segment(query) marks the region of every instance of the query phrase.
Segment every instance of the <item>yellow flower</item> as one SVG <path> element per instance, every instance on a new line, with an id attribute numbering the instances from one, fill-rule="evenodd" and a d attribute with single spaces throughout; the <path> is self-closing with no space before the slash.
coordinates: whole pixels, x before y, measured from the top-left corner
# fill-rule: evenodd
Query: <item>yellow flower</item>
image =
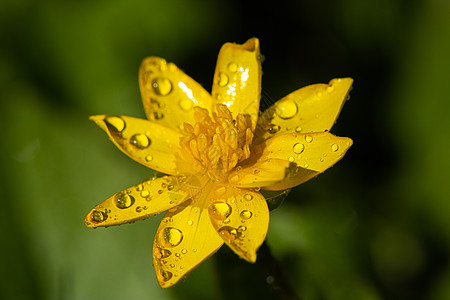
<path id="1" fill-rule="evenodd" d="M 105 132 L 119 149 L 136 161 L 160 173 L 137 185 L 113 195 L 90 211 L 84 220 L 88 227 L 117 225 L 147 218 L 167 210 L 154 238 L 153 259 L 157 277 L 162 288 L 171 286 L 220 248 L 224 242 L 240 257 L 252 263 L 256 261 L 256 251 L 265 239 L 269 221 L 269 212 L 266 200 L 259 190 L 281 191 L 299 185 L 327 169 L 341 159 L 352 143 L 351 139 L 334 136 L 328 132 L 334 123 L 345 101 L 352 83 L 350 78 L 334 79 L 328 84 L 315 84 L 295 91 L 280 100 L 259 116 L 261 85 L 261 58 L 258 39 L 252 38 L 242 45 L 227 43 L 221 48 L 218 58 L 211 95 L 173 64 L 157 57 L 151 57 L 144 60 L 140 68 L 139 79 L 147 120 L 123 116 L 101 115 L 90 117 Z"/>

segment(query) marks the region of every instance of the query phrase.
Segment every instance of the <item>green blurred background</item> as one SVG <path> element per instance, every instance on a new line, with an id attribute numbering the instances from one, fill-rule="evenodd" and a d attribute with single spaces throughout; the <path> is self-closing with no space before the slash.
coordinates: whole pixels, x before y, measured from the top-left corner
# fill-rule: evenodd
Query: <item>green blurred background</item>
<path id="1" fill-rule="evenodd" d="M 152 240 L 161 216 L 130 225 L 94 230 L 84 227 L 83 218 L 92 207 L 107 197 L 148 177 L 151 171 L 137 164 L 118 151 L 102 132 L 86 119 L 89 115 L 103 113 L 144 117 L 137 80 L 138 67 L 144 56 L 161 56 L 173 62 L 210 90 L 217 54 L 221 45 L 226 41 L 242 42 L 257 35 L 266 59 L 263 64 L 263 89 L 265 100 L 278 99 L 296 89 L 312 83 L 326 82 L 335 77 L 351 76 L 356 80 L 350 97 L 332 133 L 353 138 L 354 144 L 342 161 L 316 179 L 294 189 L 281 207 L 272 212 L 267 243 L 284 268 L 287 279 L 302 299 L 450 299 L 450 190 L 448 171 L 450 167 L 450 2 L 445 0 L 360 0 L 278 1 L 270 2 L 169 0 L 165 1 L 113 0 L 108 1 L 4 0 L 0 2 L 0 80 L 2 144 L 1 150 L 0 267 L 0 299 L 82 299 L 275 299 L 277 295 L 268 289 L 262 263 L 248 264 L 224 248 L 175 287 L 164 290 L 158 286 L 151 261 Z"/>

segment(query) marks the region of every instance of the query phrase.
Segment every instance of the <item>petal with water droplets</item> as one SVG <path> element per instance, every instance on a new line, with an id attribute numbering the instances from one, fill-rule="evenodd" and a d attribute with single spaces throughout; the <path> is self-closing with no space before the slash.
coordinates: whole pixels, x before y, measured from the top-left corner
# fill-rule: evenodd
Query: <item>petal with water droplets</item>
<path id="1" fill-rule="evenodd" d="M 286 175 L 286 171 L 290 164 L 289 161 L 278 159 L 260 159 L 253 163 L 247 163 L 237 170 L 231 172 L 228 176 L 228 181 L 231 186 L 251 188 L 249 187 L 264 187 L 273 185 L 283 180 Z"/>
<path id="2" fill-rule="evenodd" d="M 193 110 L 193 106 L 199 106 L 207 109 L 211 111 L 213 103 L 211 96 L 202 86 L 183 72 L 173 63 L 167 63 L 164 59 L 156 57 L 150 57 L 143 60 L 139 73 L 139 81 L 142 98 L 146 114 L 149 120 L 181 132 L 182 126 L 184 122 L 194 123 Z"/>
<path id="3" fill-rule="evenodd" d="M 280 182 L 270 186 L 264 187 L 264 189 L 271 190 L 280 190 L 290 188 L 300 184 L 321 173 L 333 165 L 342 158 L 348 149 L 352 144 L 352 140 L 345 137 L 338 137 L 328 132 L 319 132 L 321 133 L 295 134 L 285 134 L 279 135 L 267 140 L 256 148 L 256 152 L 263 151 L 259 160 L 276 159 L 291 163 L 287 169 L 285 178 Z"/>
<path id="4" fill-rule="evenodd" d="M 252 38 L 242 45 L 231 43 L 227 43 L 223 45 L 219 53 L 214 76 L 212 91 L 212 95 L 216 102 L 225 104 L 233 114 L 234 119 L 239 113 L 251 115 L 252 124 L 252 130 L 255 128 L 258 116 L 261 88 L 261 64 L 259 42 L 258 38 Z"/>
<path id="5" fill-rule="evenodd" d="M 208 195 L 211 190 L 211 185 L 208 185 L 198 196 L 167 212 L 160 224 L 155 237 L 153 248 L 153 261 L 158 281 L 161 287 L 167 288 L 175 284 L 198 265 L 218 250 L 222 246 L 223 242 L 211 224 L 207 209 Z"/>
<path id="6" fill-rule="evenodd" d="M 171 129 L 156 123 L 151 122 L 147 120 L 137 118 L 121 116 L 96 115 L 89 118 L 106 132 L 114 143 L 119 149 L 130 157 L 143 165 L 160 172 L 173 175 L 177 175 L 177 164 L 182 163 L 177 157 L 177 151 L 181 134 Z"/>
<path id="7" fill-rule="evenodd" d="M 310 85 L 295 91 L 284 97 L 278 101 L 264 112 L 258 120 L 258 124 L 255 136 L 260 141 L 265 140 L 271 137 L 289 132 L 297 133 L 320 132 L 330 130 L 337 118 L 345 102 L 352 85 L 354 79 L 348 78 L 332 79 L 328 84 L 318 84 Z M 270 129 L 277 125 L 278 130 L 275 132 Z"/>
<path id="8" fill-rule="evenodd" d="M 256 260 L 256 252 L 263 242 L 266 236 L 269 222 L 269 213 L 266 201 L 260 193 L 250 189 L 245 189 L 235 188 L 228 186 L 223 194 L 219 195 L 211 192 L 209 211 L 211 222 L 219 235 L 236 254 L 250 262 L 254 263 Z"/>
<path id="9" fill-rule="evenodd" d="M 100 227 L 124 224 L 147 218 L 166 210 L 170 209 L 199 194 L 201 190 L 205 185 L 208 180 L 203 176 L 162 176 L 160 177 L 155 174 L 152 178 L 135 186 L 122 191 L 110 197 L 92 209 L 85 219 L 85 224 L 89 227 Z"/>

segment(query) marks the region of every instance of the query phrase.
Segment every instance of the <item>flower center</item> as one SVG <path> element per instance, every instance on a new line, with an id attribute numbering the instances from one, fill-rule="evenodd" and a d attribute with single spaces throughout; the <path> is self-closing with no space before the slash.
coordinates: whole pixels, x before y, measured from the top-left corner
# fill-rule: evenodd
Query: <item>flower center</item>
<path id="1" fill-rule="evenodd" d="M 212 180 L 218 180 L 225 174 L 236 166 L 240 162 L 250 157 L 250 147 L 253 137 L 253 132 L 251 128 L 251 119 L 249 114 L 238 114 L 235 120 L 226 105 L 222 104 L 217 104 L 215 113 L 214 111 L 210 117 L 208 110 L 200 107 L 194 107 L 194 118 L 195 122 L 194 126 L 188 123 L 184 123 L 184 130 L 187 135 L 180 138 L 180 154 L 183 159 L 192 164 L 194 169 L 198 172 L 206 173 Z"/>

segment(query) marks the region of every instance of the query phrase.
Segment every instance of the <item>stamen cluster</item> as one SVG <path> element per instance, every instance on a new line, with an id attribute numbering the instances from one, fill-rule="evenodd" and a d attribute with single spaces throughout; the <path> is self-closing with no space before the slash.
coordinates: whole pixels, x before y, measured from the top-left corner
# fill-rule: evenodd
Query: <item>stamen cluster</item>
<path id="1" fill-rule="evenodd" d="M 208 110 L 200 107 L 194 107 L 194 116 L 195 124 L 185 123 L 183 126 L 186 136 L 180 138 L 180 155 L 186 161 L 193 164 L 194 169 L 199 172 L 205 172 L 212 180 L 217 180 L 224 174 L 236 167 L 238 163 L 250 157 L 250 148 L 253 138 L 253 132 L 251 128 L 251 120 L 250 115 L 239 113 L 234 120 L 232 115 L 226 105 L 217 103 L 215 112 L 210 116 Z"/>

